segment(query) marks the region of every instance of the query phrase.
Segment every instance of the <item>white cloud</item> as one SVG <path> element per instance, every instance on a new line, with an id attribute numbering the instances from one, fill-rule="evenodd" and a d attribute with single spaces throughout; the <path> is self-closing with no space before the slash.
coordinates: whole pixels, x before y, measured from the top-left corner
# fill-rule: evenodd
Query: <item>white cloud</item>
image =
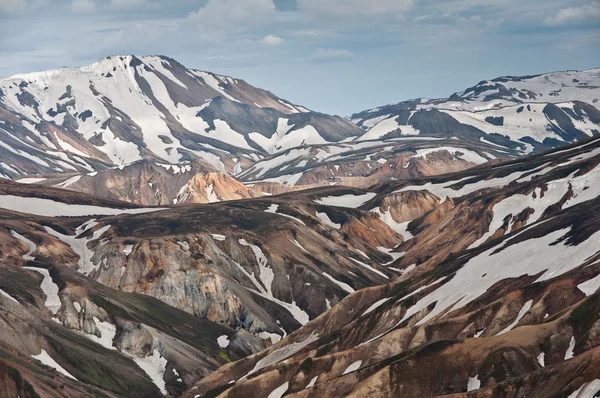
<path id="1" fill-rule="evenodd" d="M 279 37 L 269 34 L 262 39 L 262 43 L 269 45 L 274 45 L 272 46 L 278 45 L 284 42 L 284 39 L 280 38 L 282 37 Z"/>
<path id="2" fill-rule="evenodd" d="M 26 11 L 33 8 L 37 8 L 42 6 L 48 4 L 48 0 L 0 0 L 0 16 L 5 15 L 18 14 Z"/>
<path id="3" fill-rule="evenodd" d="M 363 16 L 386 15 L 394 15 L 401 14 L 411 9 L 414 4 L 414 0 L 346 0 L 342 1 L 338 0 L 297 0 L 298 8 L 305 12 L 324 16 L 351 17 Z"/>
<path id="4" fill-rule="evenodd" d="M 594 1 L 587 4 L 577 7 L 566 8 L 562 9 L 554 16 L 546 18 L 544 23 L 549 26 L 561 26 L 591 20 L 600 20 L 600 1 Z"/>
<path id="5" fill-rule="evenodd" d="M 81 14 L 91 13 L 96 11 L 96 7 L 95 3 L 91 0 L 73 0 L 71 6 L 71 8 L 72 12 L 76 13 Z"/>
<path id="6" fill-rule="evenodd" d="M 206 5 L 188 16 L 188 20 L 195 23 L 201 28 L 205 29 L 242 30 L 246 27 L 258 24 L 266 20 L 275 15 L 276 9 L 273 0 L 209 0 Z"/>
<path id="7" fill-rule="evenodd" d="M 111 0 L 110 5 L 109 5 L 111 8 L 120 9 L 130 8 L 144 6 L 142 5 L 146 5 L 146 0 Z"/>
<path id="8" fill-rule="evenodd" d="M 334 49 L 330 48 L 328 49 L 320 48 L 312 53 L 309 58 L 314 60 L 321 61 L 331 61 L 335 60 L 351 58 L 355 56 L 351 51 L 344 49 Z"/>

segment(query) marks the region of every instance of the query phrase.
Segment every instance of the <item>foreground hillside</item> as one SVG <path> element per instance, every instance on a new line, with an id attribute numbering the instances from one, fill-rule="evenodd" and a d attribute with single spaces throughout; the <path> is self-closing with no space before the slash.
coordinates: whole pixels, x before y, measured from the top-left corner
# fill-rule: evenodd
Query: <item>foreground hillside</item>
<path id="1" fill-rule="evenodd" d="M 377 185 L 367 190 L 344 187 L 327 187 L 269 197 L 203 205 L 142 207 L 49 187 L 4 182 L 0 184 L 0 273 L 0 322 L 5 333 L 0 346 L 0 377 L 10 394 L 50 396 L 210 396 L 267 395 L 273 391 L 302 396 L 378 395 L 411 396 L 458 394 L 523 396 L 524 390 L 543 397 L 548 389 L 570 393 L 595 379 L 596 323 L 595 295 L 598 269 L 597 173 L 600 162 L 599 138 L 567 148 L 502 164 L 484 165 L 462 172 L 420 180 Z M 553 384 L 540 382 L 560 373 Z"/>
<path id="2" fill-rule="evenodd" d="M 596 139 L 569 148 L 509 163 L 421 181 L 381 187 L 378 195 L 362 207 L 394 212 L 404 220 L 413 220 L 405 229 L 413 236 L 389 253 L 397 258 L 385 267 L 398 269 L 402 275 L 385 284 L 353 293 L 332 309 L 265 351 L 221 368 L 189 390 L 186 396 L 211 396 L 232 397 L 271 393 L 275 396 L 328 397 L 401 396 L 405 397 L 444 396 L 570 397 L 593 396 L 600 388 L 597 298 L 600 251 L 598 170 L 600 166 L 600 140 Z M 434 197 L 432 210 L 410 215 L 393 205 L 395 198 L 408 196 Z"/>

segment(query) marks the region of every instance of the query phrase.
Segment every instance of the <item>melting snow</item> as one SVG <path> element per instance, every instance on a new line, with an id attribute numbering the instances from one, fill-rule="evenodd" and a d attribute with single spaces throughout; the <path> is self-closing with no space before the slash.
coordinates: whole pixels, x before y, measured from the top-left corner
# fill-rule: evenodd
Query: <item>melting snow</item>
<path id="1" fill-rule="evenodd" d="M 96 224 L 94 220 L 91 220 L 81 226 L 76 231 L 76 235 L 72 236 L 62 234 L 49 227 L 44 227 L 49 234 L 56 237 L 64 243 L 70 246 L 71 248 L 79 257 L 78 266 L 79 264 L 78 272 L 79 272 L 87 276 L 99 268 L 100 264 L 96 265 L 93 263 L 92 258 L 94 254 L 93 250 L 88 248 L 88 243 L 98 240 L 110 228 L 109 224 L 95 231 L 94 232 L 91 238 L 79 238 L 79 236 L 89 229 L 94 227 Z"/>
<path id="2" fill-rule="evenodd" d="M 277 388 L 270 393 L 267 398 L 281 398 L 286 393 L 289 388 L 289 382 L 287 382 Z"/>
<path id="3" fill-rule="evenodd" d="M 315 201 L 315 203 L 324 205 L 341 207 L 352 208 L 357 208 L 361 206 L 377 195 L 370 192 L 360 195 L 356 195 L 350 194 L 339 196 L 332 196 L 324 197 Z"/>
<path id="4" fill-rule="evenodd" d="M 343 373 L 342 375 L 345 375 L 353 372 L 359 369 L 362 363 L 362 360 L 358 360 L 350 365 Z"/>
<path id="5" fill-rule="evenodd" d="M 228 347 L 230 343 L 229 339 L 227 335 L 223 335 L 219 337 L 218 338 L 217 340 L 219 347 L 224 348 Z"/>
<path id="6" fill-rule="evenodd" d="M 1 295 L 7 298 L 17 304 L 20 304 L 17 300 L 1 289 L 0 290 L 0 295 Z"/>
<path id="7" fill-rule="evenodd" d="M 478 375 L 477 375 L 473 377 L 469 377 L 467 388 L 467 392 L 468 392 L 479 389 L 481 386 L 481 382 L 478 378 Z"/>
<path id="8" fill-rule="evenodd" d="M 330 275 L 324 272 L 323 273 L 324 277 L 325 276 L 344 290 L 349 293 L 353 293 L 355 291 L 352 287 L 345 283 L 337 280 Z"/>
<path id="9" fill-rule="evenodd" d="M 269 206 L 269 208 L 265 210 L 265 212 L 279 215 L 294 220 L 303 225 L 305 225 L 305 223 L 301 220 L 295 217 L 285 214 L 277 212 L 279 205 L 277 204 L 273 204 Z"/>
<path id="10" fill-rule="evenodd" d="M 388 297 L 380 300 L 376 302 L 367 309 L 361 316 L 363 316 L 375 310 L 386 302 L 390 300 L 392 298 Z"/>
<path id="11" fill-rule="evenodd" d="M 595 293 L 600 287 L 600 274 L 595 277 L 587 281 L 582 283 L 577 286 L 579 290 L 581 290 L 587 296 L 589 296 Z"/>
<path id="12" fill-rule="evenodd" d="M 225 235 L 215 234 L 211 234 L 211 237 L 216 240 L 219 241 L 223 241 L 227 238 L 226 237 Z"/>
<path id="13" fill-rule="evenodd" d="M 572 393 L 568 398 L 594 398 L 600 390 L 600 379 L 596 379 L 590 382 L 585 383 L 577 390 Z"/>
<path id="14" fill-rule="evenodd" d="M 36 272 L 44 276 L 40 287 L 46 296 L 45 306 L 51 311 L 53 315 L 57 314 L 61 307 L 61 302 L 58 294 L 59 290 L 58 285 L 54 283 L 47 269 L 34 267 L 23 267 L 25 269 Z"/>
<path id="15" fill-rule="evenodd" d="M 316 377 L 313 377 L 305 388 L 306 389 L 313 387 L 316 383 L 317 380 L 319 376 L 314 376 Z"/>
<path id="16" fill-rule="evenodd" d="M 334 223 L 325 212 L 316 212 L 316 216 L 326 225 L 327 225 L 335 229 L 340 229 L 342 224 Z"/>
<path id="17" fill-rule="evenodd" d="M 508 332 L 514 328 L 523 317 L 530 309 L 533 303 L 533 300 L 528 300 L 523 306 L 519 312 L 516 319 L 508 326 L 503 330 L 496 335 L 500 335 Z"/>
<path id="18" fill-rule="evenodd" d="M 574 354 L 574 350 L 576 342 L 574 336 L 572 336 L 567 350 L 564 358 L 566 360 L 573 358 Z"/>
<path id="19" fill-rule="evenodd" d="M 37 247 L 35 243 L 16 232 L 12 230 L 11 231 L 11 235 L 16 238 L 23 243 L 28 247 L 28 252 L 21 257 L 25 260 L 30 261 L 36 260 L 34 259 L 36 258 L 30 255 L 35 251 Z"/>
<path id="20" fill-rule="evenodd" d="M 312 332 L 305 340 L 288 344 L 273 351 L 257 362 L 252 370 L 241 379 L 243 379 L 252 374 L 266 367 L 282 361 L 290 357 L 300 351 L 307 346 L 318 339 L 318 334 Z"/>
<path id="21" fill-rule="evenodd" d="M 423 324 L 451 306 L 451 311 L 462 307 L 481 295 L 490 287 L 497 282 L 508 278 L 513 278 L 523 275 L 534 275 L 544 272 L 538 281 L 546 280 L 560 275 L 577 267 L 598 250 L 597 243 L 600 238 L 600 231 L 594 234 L 577 246 L 567 246 L 564 240 L 559 240 L 570 232 L 570 227 L 547 234 L 539 238 L 531 239 L 508 246 L 514 237 L 499 244 L 472 258 L 460 269 L 456 273 L 452 279 L 427 296 L 420 300 L 408 310 L 403 320 L 407 319 L 428 306 L 435 303 L 435 308 L 417 324 Z M 501 244 L 503 249 L 495 253 Z"/>
<path id="22" fill-rule="evenodd" d="M 206 186 L 206 192 L 207 198 L 209 203 L 215 203 L 220 202 L 220 200 L 214 191 L 214 185 L 211 183 L 210 185 Z"/>
<path id="23" fill-rule="evenodd" d="M 542 352 L 538 355 L 537 359 L 538 363 L 543 367 L 545 367 L 545 354 L 546 353 Z"/>
<path id="24" fill-rule="evenodd" d="M 43 348 L 40 354 L 30 356 L 45 365 L 54 369 L 66 376 L 74 380 L 78 380 L 68 372 L 53 359 L 50 356 Z"/>
<path id="25" fill-rule="evenodd" d="M 264 288 L 257 282 L 253 275 L 248 274 L 239 264 L 235 263 L 245 274 L 251 278 L 259 290 L 254 292 L 259 295 L 276 303 L 287 309 L 294 318 L 302 325 L 306 324 L 309 320 L 309 315 L 299 307 L 298 307 L 293 300 L 291 304 L 275 298 L 272 292 L 272 285 L 275 275 L 272 269 L 268 265 L 268 261 L 261 249 L 257 246 L 249 243 L 243 239 L 239 239 L 238 241 L 241 245 L 250 247 L 254 253 L 260 270 L 259 278 L 263 284 Z"/>
<path id="26" fill-rule="evenodd" d="M 166 370 L 167 362 L 168 362 L 166 358 L 162 357 L 158 349 L 154 349 L 152 354 L 144 358 L 132 357 L 138 366 L 150 377 L 153 382 L 160 390 L 163 394 L 167 394 L 165 381 L 164 380 L 164 375 Z"/>
<path id="27" fill-rule="evenodd" d="M 55 217 L 75 217 L 97 215 L 139 214 L 158 211 L 165 209 L 155 208 L 119 209 L 102 207 L 89 205 L 69 204 L 48 199 L 28 197 L 23 197 L 11 195 L 0 195 L 0 208 L 15 211 L 42 216 Z"/>
<path id="28" fill-rule="evenodd" d="M 374 268 L 367 264 L 353 258 L 349 257 L 349 259 L 360 265 L 381 276 L 385 278 L 385 279 L 389 279 L 389 277 L 387 275 L 380 271 Z"/>

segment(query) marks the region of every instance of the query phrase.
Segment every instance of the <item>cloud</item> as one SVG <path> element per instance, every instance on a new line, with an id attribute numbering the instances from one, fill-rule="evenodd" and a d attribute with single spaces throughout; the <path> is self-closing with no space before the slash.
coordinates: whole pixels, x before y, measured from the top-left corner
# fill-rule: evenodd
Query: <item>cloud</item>
<path id="1" fill-rule="evenodd" d="M 595 1 L 585 4 L 579 7 L 575 7 L 560 9 L 556 15 L 545 19 L 544 23 L 548 26 L 560 26 L 573 24 L 585 21 L 600 20 L 600 1 Z"/>
<path id="2" fill-rule="evenodd" d="M 414 4 L 414 0 L 346 0 L 342 1 L 336 0 L 297 0 L 298 8 L 302 11 L 313 14 L 329 17 L 333 16 L 338 17 L 357 17 L 364 16 L 387 15 L 391 14 L 396 16 L 410 10 Z"/>
<path id="3" fill-rule="evenodd" d="M 323 62 L 338 60 L 351 58 L 356 55 L 350 51 L 345 49 L 319 48 L 309 56 L 310 59 Z"/>
<path id="4" fill-rule="evenodd" d="M 96 7 L 95 3 L 91 0 L 73 0 L 71 5 L 71 9 L 73 13 L 82 14 L 92 13 L 96 11 Z"/>
<path id="5" fill-rule="evenodd" d="M 7 15 L 15 14 L 19 14 L 33 8 L 37 8 L 42 6 L 48 4 L 48 0 L 0 0 L 0 16 Z"/>
<path id="6" fill-rule="evenodd" d="M 110 4 L 108 5 L 112 8 L 117 9 L 123 9 L 128 8 L 139 7 L 145 5 L 146 5 L 146 0 L 111 0 Z"/>
<path id="7" fill-rule="evenodd" d="M 208 29 L 235 30 L 242 30 L 246 27 L 259 24 L 264 21 L 274 16 L 276 12 L 276 8 L 272 0 L 209 0 L 208 3 L 197 11 L 189 14 L 188 20 L 197 24 L 199 28 Z"/>
<path id="8" fill-rule="evenodd" d="M 272 46 L 278 45 L 284 42 L 284 39 L 280 38 L 282 37 L 279 37 L 269 34 L 262 39 L 262 43 L 269 45 L 274 45 Z"/>

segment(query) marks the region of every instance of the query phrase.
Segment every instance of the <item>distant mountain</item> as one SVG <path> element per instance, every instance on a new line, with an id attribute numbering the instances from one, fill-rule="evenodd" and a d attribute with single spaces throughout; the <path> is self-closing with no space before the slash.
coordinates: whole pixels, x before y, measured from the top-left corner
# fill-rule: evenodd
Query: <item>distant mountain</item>
<path id="1" fill-rule="evenodd" d="M 356 141 L 376 140 L 406 135 L 448 136 L 453 135 L 473 141 L 489 142 L 500 150 L 509 151 L 515 150 L 523 154 L 538 152 L 600 134 L 600 68 L 583 71 L 556 72 L 534 76 L 515 77 L 509 76 L 485 81 L 447 98 L 435 99 L 417 99 L 384 106 L 354 114 L 350 119 L 367 131 Z"/>
<path id="2" fill-rule="evenodd" d="M 315 112 L 277 97 L 270 92 L 253 87 L 242 80 L 186 68 L 175 60 L 164 57 L 113 56 L 103 59 L 87 67 L 60 69 L 15 76 L 0 80 L 0 175 L 14 179 L 26 175 L 62 172 L 92 172 L 115 166 L 122 167 L 144 158 L 163 163 L 177 164 L 199 161 L 212 165 L 214 170 L 233 172 L 244 164 L 240 157 L 253 161 L 273 152 L 301 145 L 335 142 L 360 135 L 361 129 L 344 119 Z"/>

